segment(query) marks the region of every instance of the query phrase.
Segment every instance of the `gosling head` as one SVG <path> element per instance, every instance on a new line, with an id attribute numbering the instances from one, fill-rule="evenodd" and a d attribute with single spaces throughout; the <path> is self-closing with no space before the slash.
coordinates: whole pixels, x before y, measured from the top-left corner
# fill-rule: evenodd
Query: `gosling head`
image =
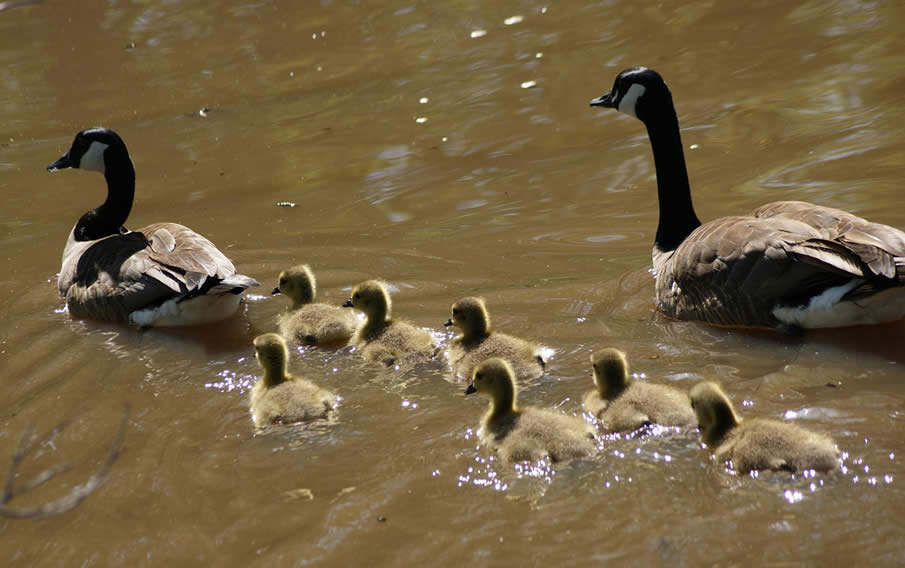
<path id="1" fill-rule="evenodd" d="M 369 280 L 359 284 L 353 289 L 351 297 L 342 305 L 345 307 L 353 307 L 364 313 L 370 322 L 374 318 L 379 319 L 389 319 L 391 311 L 391 301 L 390 296 L 383 283 L 377 280 Z"/>
<path id="2" fill-rule="evenodd" d="M 256 359 L 265 372 L 264 380 L 270 387 L 281 382 L 285 379 L 287 375 L 286 371 L 287 367 L 288 351 L 285 341 L 281 336 L 275 333 L 266 333 L 255 338 L 254 343 L 256 354 Z"/>
<path id="3" fill-rule="evenodd" d="M 119 153 L 118 159 L 120 160 L 124 157 L 131 164 L 125 144 L 119 136 L 112 130 L 99 127 L 85 129 L 77 134 L 69 150 L 59 159 L 47 166 L 48 171 L 53 172 L 68 168 L 78 168 L 105 173 L 107 159 L 110 154 Z"/>
<path id="4" fill-rule="evenodd" d="M 444 324 L 447 326 L 455 325 L 461 329 L 465 338 L 485 336 L 490 332 L 490 317 L 488 313 L 483 299 L 476 297 L 467 297 L 459 300 L 452 305 L 451 311 L 452 317 Z"/>
<path id="5" fill-rule="evenodd" d="M 637 67 L 624 70 L 617 75 L 612 89 L 607 93 L 590 101 L 590 105 L 616 109 L 624 113 L 637 118 L 645 122 L 659 112 L 666 110 L 674 112 L 671 94 L 663 79 L 656 71 L 643 67 Z"/>
<path id="6" fill-rule="evenodd" d="M 508 403 L 513 408 L 516 395 L 516 390 L 514 374 L 509 364 L 501 358 L 492 358 L 484 361 L 475 368 L 472 377 L 472 382 L 466 389 L 465 394 L 480 393 L 491 398 L 494 404 Z"/>
<path id="7" fill-rule="evenodd" d="M 735 413 L 731 401 L 718 384 L 711 382 L 705 382 L 695 385 L 690 392 L 691 405 L 696 415 L 698 423 L 701 429 L 704 442 L 709 445 L 713 445 L 719 442 L 727 432 L 739 424 L 741 420 Z"/>
<path id="8" fill-rule="evenodd" d="M 298 265 L 280 273 L 278 282 L 278 286 L 274 288 L 272 294 L 285 294 L 293 302 L 293 306 L 296 307 L 313 302 L 316 294 L 316 281 L 314 276 L 308 265 Z"/>
<path id="9" fill-rule="evenodd" d="M 594 382 L 602 399 L 610 399 L 616 396 L 629 385 L 629 369 L 625 353 L 615 348 L 607 348 L 594 352 L 591 356 Z"/>

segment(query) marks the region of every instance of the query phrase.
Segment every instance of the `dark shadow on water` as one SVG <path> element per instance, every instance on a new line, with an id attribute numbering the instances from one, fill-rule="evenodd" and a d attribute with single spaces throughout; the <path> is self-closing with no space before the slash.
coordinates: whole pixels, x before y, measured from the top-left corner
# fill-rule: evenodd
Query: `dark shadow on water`
<path id="1" fill-rule="evenodd" d="M 222 321 L 204 325 L 179 327 L 156 327 L 141 329 L 127 325 L 89 320 L 71 320 L 81 331 L 91 333 L 99 332 L 103 333 L 116 332 L 116 343 L 122 346 L 137 346 L 155 343 L 180 351 L 194 351 L 199 350 L 207 356 L 214 356 L 250 349 L 254 338 L 267 330 L 257 330 L 241 308 L 234 316 Z"/>
<path id="2" fill-rule="evenodd" d="M 905 320 L 883 324 L 854 326 L 839 328 L 805 330 L 799 334 L 789 334 L 766 329 L 721 327 L 702 323 L 693 324 L 701 331 L 715 339 L 722 334 L 742 337 L 752 342 L 790 347 L 824 346 L 834 350 L 856 354 L 877 356 L 891 362 L 905 364 Z M 661 313 L 656 319 L 668 320 Z M 689 322 L 672 322 L 676 323 L 691 323 Z"/>

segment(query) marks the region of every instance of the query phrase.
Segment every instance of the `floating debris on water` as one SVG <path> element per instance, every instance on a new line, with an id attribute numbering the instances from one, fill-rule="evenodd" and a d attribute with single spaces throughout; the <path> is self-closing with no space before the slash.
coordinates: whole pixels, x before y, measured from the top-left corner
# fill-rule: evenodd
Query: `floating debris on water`
<path id="1" fill-rule="evenodd" d="M 296 203 L 288 201 L 281 201 L 276 203 L 277 206 L 282 207 L 297 207 Z"/>
<path id="2" fill-rule="evenodd" d="M 281 494 L 285 502 L 292 502 L 304 500 L 308 500 L 309 501 L 314 499 L 314 494 L 310 489 L 306 488 L 297 489 L 285 491 Z"/>
<path id="3" fill-rule="evenodd" d="M 524 89 L 527 89 L 535 87 L 537 83 L 533 80 L 529 80 L 529 81 L 522 82 L 520 86 Z"/>
<path id="4" fill-rule="evenodd" d="M 208 113 L 210 112 L 210 108 L 208 107 L 202 107 L 198 112 L 199 116 L 202 117 L 207 117 Z"/>
<path id="5" fill-rule="evenodd" d="M 473 30 L 470 35 L 471 38 L 479 38 L 484 36 L 488 33 L 487 32 L 486 30 L 479 29 L 477 30 Z"/>
<path id="6" fill-rule="evenodd" d="M 520 15 L 516 15 L 505 19 L 504 22 L 505 25 L 513 25 L 522 22 L 524 18 Z"/>

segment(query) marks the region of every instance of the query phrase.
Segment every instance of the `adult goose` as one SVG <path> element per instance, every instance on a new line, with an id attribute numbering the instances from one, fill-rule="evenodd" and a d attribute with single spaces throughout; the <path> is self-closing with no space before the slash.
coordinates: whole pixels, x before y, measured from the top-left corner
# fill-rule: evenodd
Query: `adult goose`
<path id="1" fill-rule="evenodd" d="M 897 229 L 865 220 L 840 210 L 797 201 L 778 201 L 761 206 L 748 215 L 719 218 L 702 225 L 694 212 L 678 123 L 670 91 L 657 71 L 641 67 L 619 72 L 611 91 L 591 101 L 591 106 L 611 107 L 642 121 L 647 128 L 655 162 L 660 212 L 653 250 L 656 296 L 659 308 L 667 315 L 682 320 L 697 320 L 720 325 L 764 327 L 792 331 L 803 328 L 821 328 L 880 323 L 902 319 L 905 311 L 905 233 Z"/>
<path id="2" fill-rule="evenodd" d="M 77 133 L 69 151 L 46 168 L 51 172 L 70 167 L 101 172 L 107 178 L 108 194 L 104 203 L 83 215 L 71 231 L 63 253 L 58 286 L 72 316 L 132 324 L 140 327 L 194 325 L 222 320 L 233 314 L 240 304 L 240 294 L 248 288 L 259 284 L 254 279 L 237 273 L 232 263 L 209 240 L 184 226 L 173 223 L 156 223 L 134 231 L 124 228 L 134 199 L 135 173 L 126 145 L 116 133 L 106 128 L 91 128 Z"/>

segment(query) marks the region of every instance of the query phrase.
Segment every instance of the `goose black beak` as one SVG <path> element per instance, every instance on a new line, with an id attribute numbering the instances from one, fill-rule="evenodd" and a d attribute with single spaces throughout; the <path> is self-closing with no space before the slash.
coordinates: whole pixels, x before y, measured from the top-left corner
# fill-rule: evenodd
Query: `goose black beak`
<path id="1" fill-rule="evenodd" d="M 616 101 L 613 100 L 612 94 L 613 93 L 609 92 L 601 96 L 590 101 L 590 106 L 599 106 L 609 108 L 616 108 L 617 106 Z"/>
<path id="2" fill-rule="evenodd" d="M 280 289 L 279 287 L 275 287 L 272 291 L 272 295 L 277 295 L 281 293 Z"/>
<path id="3" fill-rule="evenodd" d="M 342 305 L 342 307 L 353 307 L 352 301 L 351 299 L 347 299 Z"/>
<path id="4" fill-rule="evenodd" d="M 465 395 L 473 394 L 473 393 L 478 392 L 473 383 L 469 384 L 465 391 Z"/>
<path id="5" fill-rule="evenodd" d="M 47 171 L 52 172 L 73 167 L 68 152 L 60 158 L 47 166 Z"/>
<path id="6" fill-rule="evenodd" d="M 450 317 L 444 324 L 445 327 L 449 327 L 454 325 L 452 320 Z"/>

